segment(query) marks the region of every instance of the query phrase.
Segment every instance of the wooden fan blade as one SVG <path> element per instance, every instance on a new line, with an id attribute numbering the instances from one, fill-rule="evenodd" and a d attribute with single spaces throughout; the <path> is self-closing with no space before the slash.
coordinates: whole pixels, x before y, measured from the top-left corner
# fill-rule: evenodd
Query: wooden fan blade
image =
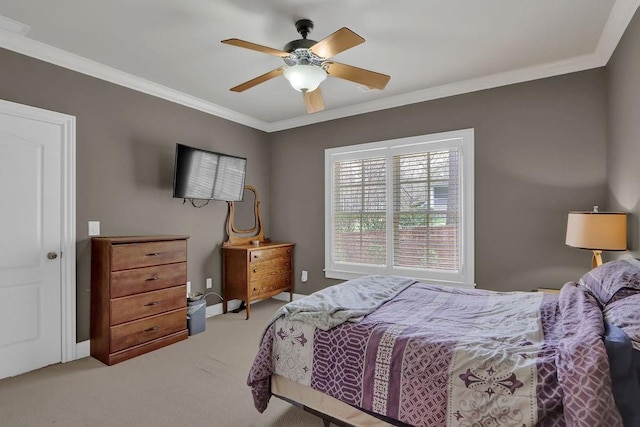
<path id="1" fill-rule="evenodd" d="M 316 55 L 323 58 L 329 58 L 341 52 L 363 43 L 366 40 L 346 27 L 343 27 L 311 47 L 310 50 Z"/>
<path id="2" fill-rule="evenodd" d="M 233 39 L 221 40 L 222 43 L 245 48 L 257 51 L 284 58 L 289 56 L 289 53 L 284 51 L 272 48 L 249 42 L 235 38 L 231 38 Z"/>
<path id="3" fill-rule="evenodd" d="M 371 88 L 382 90 L 386 85 L 390 79 L 390 76 L 383 74 L 360 68 L 335 62 L 328 63 L 327 72 L 330 75 L 357 83 L 363 84 Z"/>
<path id="4" fill-rule="evenodd" d="M 324 105 L 322 95 L 319 87 L 313 91 L 304 93 L 303 97 L 304 99 L 305 105 L 308 113 L 313 113 L 318 112 L 324 110 Z"/>
<path id="5" fill-rule="evenodd" d="M 286 67 L 283 66 L 250 80 L 232 88 L 229 90 L 236 92 L 242 92 L 255 86 L 259 84 L 274 78 L 281 75 Z"/>

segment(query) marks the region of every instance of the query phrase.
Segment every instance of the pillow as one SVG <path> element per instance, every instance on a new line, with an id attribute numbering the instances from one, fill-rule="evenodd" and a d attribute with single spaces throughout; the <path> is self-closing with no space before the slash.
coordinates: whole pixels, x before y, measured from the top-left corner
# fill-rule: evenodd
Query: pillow
<path id="1" fill-rule="evenodd" d="M 597 267 L 584 275 L 578 283 L 592 293 L 599 301 L 604 306 L 611 301 L 615 294 L 624 289 L 626 290 L 615 298 L 617 299 L 640 293 L 640 261 L 633 258 L 626 258 L 609 262 Z"/>
<path id="2" fill-rule="evenodd" d="M 640 292 L 636 294 L 610 303 L 606 306 L 603 311 L 605 322 L 614 325 L 623 330 L 625 334 L 629 337 L 633 346 L 636 350 L 640 350 Z"/>

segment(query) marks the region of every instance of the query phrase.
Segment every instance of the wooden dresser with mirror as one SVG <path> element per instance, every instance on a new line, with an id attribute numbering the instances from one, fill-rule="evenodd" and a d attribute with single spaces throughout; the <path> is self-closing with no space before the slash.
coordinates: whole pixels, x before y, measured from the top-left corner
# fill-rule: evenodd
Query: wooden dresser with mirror
<path id="1" fill-rule="evenodd" d="M 228 301 L 236 299 L 246 303 L 246 320 L 250 315 L 250 305 L 252 301 L 269 298 L 282 292 L 289 291 L 291 301 L 293 297 L 293 254 L 294 244 L 286 242 L 272 242 L 265 239 L 261 221 L 257 190 L 250 186 L 245 186 L 245 194 L 243 202 L 229 202 L 229 215 L 227 221 L 227 229 L 228 239 L 223 245 L 223 264 L 222 269 L 223 281 L 223 312 L 227 313 Z"/>

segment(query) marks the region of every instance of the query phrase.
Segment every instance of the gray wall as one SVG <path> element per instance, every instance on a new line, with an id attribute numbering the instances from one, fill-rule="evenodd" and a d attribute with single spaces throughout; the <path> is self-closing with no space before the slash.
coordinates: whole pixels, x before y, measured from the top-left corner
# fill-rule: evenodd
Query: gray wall
<path id="1" fill-rule="evenodd" d="M 590 210 L 592 205 L 604 205 L 606 198 L 606 89 L 604 68 L 504 87 L 346 118 L 271 134 L 271 200 L 273 208 L 271 222 L 272 235 L 278 239 L 296 242 L 296 292 L 306 294 L 338 282 L 324 278 L 324 152 L 325 148 L 475 127 L 475 248 L 476 282 L 479 288 L 498 290 L 530 290 L 540 286 L 559 287 L 568 281 L 578 279 L 590 266 L 590 253 L 563 245 L 568 210 Z M 301 269 L 309 270 L 309 281 L 303 285 L 299 279 Z"/>
<path id="2" fill-rule="evenodd" d="M 628 225 L 628 246 L 634 256 L 640 257 L 640 107 L 640 13 L 636 12 L 635 17 L 630 24 L 607 67 L 607 74 L 609 94 L 609 114 L 608 155 L 607 170 L 609 189 L 609 204 L 611 209 L 629 212 Z"/>
<path id="3" fill-rule="evenodd" d="M 264 133 L 204 113 L 4 50 L 0 50 L 0 99 L 21 103 L 77 116 L 77 341 L 83 341 L 89 338 L 90 244 L 87 227 L 87 220 L 100 220 L 102 235 L 186 234 L 191 236 L 188 242 L 188 280 L 192 281 L 192 290 L 204 290 L 205 277 L 213 277 L 213 291 L 220 293 L 221 257 L 220 246 L 225 238 L 226 202 L 215 201 L 200 210 L 172 197 L 173 161 L 176 142 L 249 158 L 247 180 L 264 195 L 269 187 L 268 149 Z M 268 228 L 269 198 L 263 198 L 262 206 Z M 210 304 L 219 302 L 214 297 L 208 300 Z"/>

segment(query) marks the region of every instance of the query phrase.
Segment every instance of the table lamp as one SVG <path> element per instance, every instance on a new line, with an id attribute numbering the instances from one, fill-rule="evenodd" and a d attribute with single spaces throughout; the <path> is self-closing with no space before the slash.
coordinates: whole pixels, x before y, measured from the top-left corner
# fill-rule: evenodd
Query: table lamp
<path id="1" fill-rule="evenodd" d="M 592 269 L 602 264 L 602 251 L 623 251 L 627 249 L 626 244 L 626 213 L 620 212 L 598 212 L 598 206 L 594 206 L 594 210 L 589 212 L 569 212 L 568 216 L 566 236 L 566 244 L 569 246 L 593 251 L 592 264 Z"/>

